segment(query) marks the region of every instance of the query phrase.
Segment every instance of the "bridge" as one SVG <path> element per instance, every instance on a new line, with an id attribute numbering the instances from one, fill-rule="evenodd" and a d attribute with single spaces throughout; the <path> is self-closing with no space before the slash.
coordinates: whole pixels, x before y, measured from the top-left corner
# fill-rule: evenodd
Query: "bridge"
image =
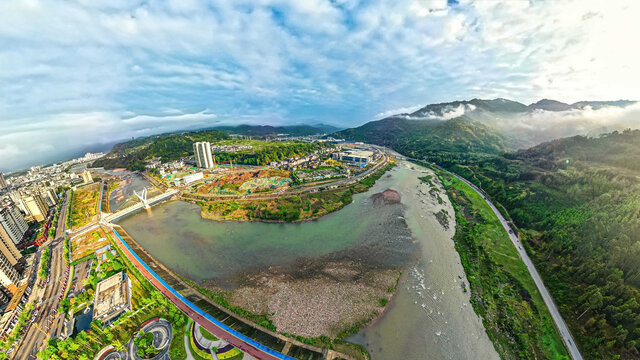
<path id="1" fill-rule="evenodd" d="M 122 217 L 132 213 L 140 209 L 145 208 L 149 208 L 153 204 L 167 199 L 180 192 L 175 189 L 170 189 L 165 192 L 150 199 L 146 199 L 146 188 L 141 195 L 136 194 L 140 199 L 141 201 L 132 206 L 123 209 L 111 214 L 101 213 L 101 222 L 110 223 Z"/>

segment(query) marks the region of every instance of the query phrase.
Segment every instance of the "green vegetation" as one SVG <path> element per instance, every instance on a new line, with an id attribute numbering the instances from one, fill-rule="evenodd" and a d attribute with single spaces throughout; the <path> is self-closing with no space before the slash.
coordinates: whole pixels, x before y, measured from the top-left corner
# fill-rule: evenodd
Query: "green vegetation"
<path id="1" fill-rule="evenodd" d="M 73 195 L 73 203 L 71 204 L 70 221 L 71 228 L 76 229 L 84 226 L 95 220 L 97 213 L 97 209 L 99 205 L 100 183 L 94 183 L 89 185 L 83 186 L 77 189 Z"/>
<path id="2" fill-rule="evenodd" d="M 49 265 L 51 257 L 51 251 L 50 246 L 47 246 L 43 251 L 41 257 L 40 264 L 40 268 L 38 272 L 38 276 L 42 279 L 46 279 L 49 269 Z"/>
<path id="3" fill-rule="evenodd" d="M 258 220 L 263 221 L 277 221 L 292 222 L 301 220 L 317 218 L 342 208 L 352 202 L 354 194 L 366 191 L 387 171 L 395 165 L 390 163 L 356 184 L 349 187 L 312 193 L 305 193 L 298 195 L 283 196 L 264 199 L 238 201 L 234 200 L 228 201 L 199 201 L 195 202 L 202 208 L 202 217 L 216 220 L 225 220 L 248 221 Z"/>
<path id="4" fill-rule="evenodd" d="M 75 191 L 71 190 L 68 192 L 70 193 L 67 207 L 66 228 L 70 230 L 71 226 L 72 213 L 71 209 L 74 198 L 74 192 Z"/>
<path id="5" fill-rule="evenodd" d="M 29 303 L 18 316 L 18 321 L 11 332 L 6 336 L 0 340 L 0 349 L 3 351 L 0 351 L 0 360 L 8 359 L 8 355 L 7 351 L 12 347 L 17 344 L 19 340 L 26 328 L 28 321 L 32 314 L 34 307 L 33 303 Z"/>
<path id="6" fill-rule="evenodd" d="M 65 340 L 54 339 L 50 340 L 47 347 L 38 354 L 40 359 L 49 360 L 77 359 L 82 360 L 88 360 L 93 358 L 95 354 L 107 345 L 112 345 L 117 349 L 124 349 L 124 345 L 130 340 L 141 324 L 150 319 L 158 317 L 166 319 L 171 323 L 175 336 L 183 338 L 188 318 L 152 285 L 123 255 L 117 246 L 118 258 L 112 257 L 96 269 L 92 269 L 93 276 L 105 276 L 120 270 L 119 265 L 127 270 L 132 283 L 132 300 L 134 311 L 123 314 L 110 326 L 106 327 L 98 322 L 93 322 L 91 328 Z M 174 336 L 169 349 L 172 358 L 177 360 L 186 359 L 186 352 Z M 91 300 L 91 295 L 81 299 L 79 295 L 76 299 L 76 303 Z M 64 299 L 61 305 L 65 303 L 68 309 L 70 299 Z M 82 294 L 93 294 L 93 290 L 89 289 Z M 112 241 L 111 236 L 107 234 L 108 238 Z"/>
<path id="7" fill-rule="evenodd" d="M 187 321 L 180 327 L 175 326 L 172 328 L 173 334 L 173 338 L 170 344 L 169 351 L 169 355 L 172 360 L 183 360 L 187 358 L 187 351 L 185 347 L 184 339 L 187 327 Z"/>
<path id="8" fill-rule="evenodd" d="M 55 236 L 55 234 L 58 222 L 62 204 L 60 203 L 56 208 L 53 221 L 52 222 L 48 232 L 48 238 L 53 239 Z"/>
<path id="9" fill-rule="evenodd" d="M 108 155 L 95 161 L 92 166 L 97 167 L 103 167 L 107 169 L 120 168 L 126 168 L 130 170 L 144 171 L 145 161 L 154 157 L 160 157 L 162 162 L 167 162 L 193 155 L 193 143 L 201 141 L 215 142 L 219 140 L 229 139 L 229 136 L 217 130 L 203 130 L 205 131 L 188 132 L 180 134 L 167 134 L 137 139 L 115 145 Z"/>
<path id="10" fill-rule="evenodd" d="M 327 143 L 288 142 L 271 142 L 257 141 L 249 142 L 244 141 L 235 143 L 247 143 L 253 146 L 253 149 L 227 153 L 216 153 L 215 156 L 218 163 L 226 161 L 231 161 L 235 164 L 241 164 L 262 166 L 267 165 L 271 162 L 278 161 L 294 156 L 303 156 L 311 152 L 327 147 L 334 146 Z"/>
<path id="11" fill-rule="evenodd" d="M 580 347 L 586 359 L 638 358 L 638 345 L 640 338 L 640 218 L 637 213 L 640 208 L 640 130 L 616 132 L 596 138 L 572 137 L 543 144 L 527 150 L 501 156 L 466 166 L 451 164 L 452 169 L 481 187 L 504 206 L 522 233 L 524 243 Z"/>
<path id="12" fill-rule="evenodd" d="M 145 333 L 144 330 L 140 330 L 135 336 L 134 334 L 133 343 L 137 347 L 136 354 L 140 357 L 146 359 L 152 358 L 156 356 L 160 353 L 160 349 L 157 349 L 153 344 L 154 337 L 153 333 Z"/>
<path id="13" fill-rule="evenodd" d="M 208 331 L 202 327 L 200 327 L 200 332 L 202 336 L 206 339 L 210 340 L 215 341 L 219 340 L 216 336 L 212 334 Z"/>
<path id="14" fill-rule="evenodd" d="M 208 352 L 204 351 L 200 349 L 195 345 L 193 336 L 191 335 L 193 330 L 194 324 L 192 323 L 190 324 L 188 338 L 189 336 L 189 349 L 192 356 L 197 360 L 207 360 L 211 359 L 211 354 Z"/>
<path id="15" fill-rule="evenodd" d="M 518 253 L 498 219 L 483 199 L 466 184 L 445 172 L 438 173 L 448 192 L 456 213 L 456 227 L 455 242 L 471 288 L 471 301 L 475 311 L 482 317 L 484 325 L 498 352 L 504 359 L 569 359 L 566 351 L 544 302 Z"/>
<path id="16" fill-rule="evenodd" d="M 438 163 L 451 160 L 464 161 L 475 158 L 481 158 L 490 155 L 497 155 L 509 148 L 507 140 L 496 130 L 478 121 L 474 121 L 464 115 L 447 121 L 437 120 L 410 120 L 403 118 L 390 118 L 371 122 L 356 128 L 341 131 L 331 136 L 352 140 L 387 146 L 405 155 L 417 158 L 427 158 Z"/>

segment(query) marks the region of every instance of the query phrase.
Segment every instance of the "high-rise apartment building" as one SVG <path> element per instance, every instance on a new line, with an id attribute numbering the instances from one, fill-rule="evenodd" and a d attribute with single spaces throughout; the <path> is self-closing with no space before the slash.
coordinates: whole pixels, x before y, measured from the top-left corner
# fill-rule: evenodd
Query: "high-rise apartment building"
<path id="1" fill-rule="evenodd" d="M 193 144 L 194 153 L 197 164 L 198 167 L 203 168 L 213 168 L 213 160 L 211 152 L 211 146 L 209 142 L 197 142 Z"/>
<path id="2" fill-rule="evenodd" d="M 24 219 L 22 214 L 14 204 L 10 203 L 0 207 L 0 226 L 4 232 L 11 240 L 15 244 L 20 243 L 24 235 L 28 229 L 28 226 Z"/>
<path id="3" fill-rule="evenodd" d="M 2 173 L 0 171 L 0 189 L 7 187 L 8 185 Z"/>
<path id="4" fill-rule="evenodd" d="M 41 190 L 40 193 L 41 196 L 45 201 L 48 206 L 54 206 L 58 204 L 58 199 L 57 195 L 53 189 L 49 188 L 47 189 Z"/>
<path id="5" fill-rule="evenodd" d="M 20 275 L 7 258 L 0 252 L 0 285 L 6 289 L 10 292 L 15 295 L 18 290 L 18 287 L 20 279 Z"/>
<path id="6" fill-rule="evenodd" d="M 4 228 L 0 226 L 0 253 L 8 260 L 11 265 L 16 265 L 18 261 L 23 257 L 15 245 L 10 235 Z"/>
<path id="7" fill-rule="evenodd" d="M 48 213 L 48 208 L 45 204 L 41 197 L 37 194 L 32 194 L 32 195 L 24 198 L 23 200 L 29 212 L 33 218 L 37 221 L 44 221 L 44 220 Z"/>
<path id="8" fill-rule="evenodd" d="M 9 197 L 13 202 L 19 209 L 23 214 L 29 214 L 29 212 L 25 205 L 21 194 L 17 191 L 13 191 L 9 193 Z"/>
<path id="9" fill-rule="evenodd" d="M 93 181 L 91 174 L 88 170 L 85 170 L 81 175 L 84 183 L 87 184 L 92 183 Z"/>

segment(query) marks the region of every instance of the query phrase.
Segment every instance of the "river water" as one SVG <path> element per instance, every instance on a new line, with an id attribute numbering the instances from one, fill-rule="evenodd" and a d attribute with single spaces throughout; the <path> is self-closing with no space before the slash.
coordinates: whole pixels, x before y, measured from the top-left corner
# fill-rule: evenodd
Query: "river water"
<path id="1" fill-rule="evenodd" d="M 463 285 L 469 288 L 452 239 L 455 224 L 451 218 L 448 230 L 436 220 L 434 213 L 444 208 L 452 216 L 454 212 L 445 195 L 441 195 L 444 204 L 439 204 L 435 197 L 428 194 L 429 188 L 417 179 L 431 172 L 402 162 L 380 180 L 368 192 L 355 195 L 353 203 L 339 211 L 315 221 L 293 224 L 214 222 L 200 218 L 198 206 L 183 202 L 171 202 L 152 207 L 151 212 L 140 212 L 120 220 L 120 224 L 156 259 L 175 271 L 194 280 L 219 279 L 223 285 L 233 286 L 231 279 L 239 273 L 263 270 L 271 266 L 280 266 L 290 264 L 301 258 L 312 258 L 344 253 L 374 266 L 401 266 L 405 269 L 397 293 L 382 316 L 368 327 L 346 340 L 364 345 L 375 360 L 400 359 L 499 359 L 469 301 L 469 293 L 463 291 Z M 402 204 L 395 206 L 374 206 L 370 196 L 390 188 L 401 193 Z"/>

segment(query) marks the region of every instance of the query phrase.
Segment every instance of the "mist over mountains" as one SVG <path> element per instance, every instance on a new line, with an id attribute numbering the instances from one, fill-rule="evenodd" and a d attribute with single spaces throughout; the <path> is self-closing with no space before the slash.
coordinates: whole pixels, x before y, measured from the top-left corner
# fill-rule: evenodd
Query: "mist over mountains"
<path id="1" fill-rule="evenodd" d="M 352 140 L 373 142 L 384 145 L 423 151 L 477 152 L 491 154 L 530 147 L 550 140 L 577 135 L 595 136 L 617 130 L 640 127 L 640 104 L 634 101 L 623 100 L 613 101 L 582 101 L 570 104 L 548 99 L 544 99 L 529 105 L 506 99 L 500 98 L 491 100 L 476 99 L 428 105 L 411 113 L 398 114 L 380 120 L 369 122 L 359 127 L 336 132 L 334 136 Z"/>

